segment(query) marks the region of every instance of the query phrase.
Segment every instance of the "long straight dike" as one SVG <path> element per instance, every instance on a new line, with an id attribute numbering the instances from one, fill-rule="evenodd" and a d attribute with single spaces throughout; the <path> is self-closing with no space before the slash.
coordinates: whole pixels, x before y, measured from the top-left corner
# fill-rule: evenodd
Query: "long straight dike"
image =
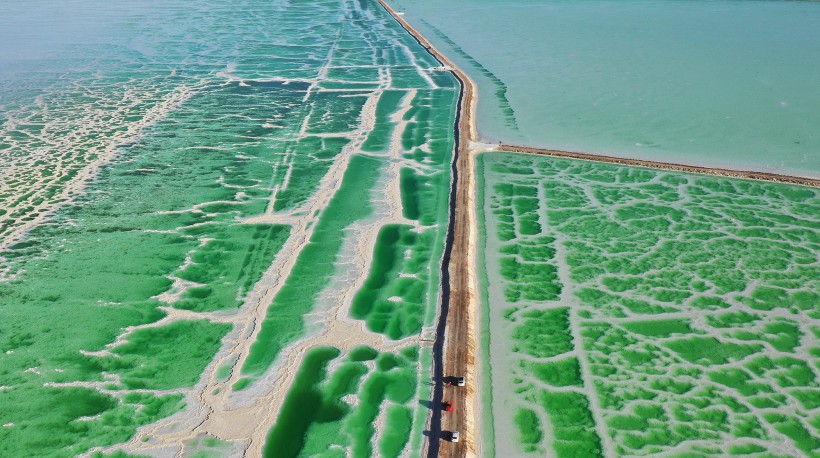
<path id="1" fill-rule="evenodd" d="M 595 154 L 563 151 L 531 147 L 500 144 L 493 150 L 500 152 L 511 152 L 542 155 L 565 158 L 583 160 L 657 169 L 734 178 L 749 179 L 815 187 L 820 187 L 820 179 L 785 175 L 772 173 L 715 168 L 645 160 L 624 158 Z"/>
<path id="2" fill-rule="evenodd" d="M 473 111 L 475 104 L 474 86 L 470 79 L 382 0 L 376 0 L 385 10 L 459 81 L 460 91 L 455 124 L 455 148 L 452 172 L 448 228 L 442 264 L 442 298 L 433 351 L 433 364 L 434 386 L 429 429 L 426 433 L 428 457 L 477 457 L 478 443 L 475 433 L 476 399 L 477 387 L 474 376 L 476 344 L 475 329 L 477 308 L 473 268 L 473 236 L 470 214 L 473 210 L 473 173 L 470 144 L 474 137 Z M 467 387 L 445 387 L 443 382 L 447 376 L 466 376 Z M 440 407 L 443 400 L 451 401 L 454 411 L 444 413 Z M 461 433 L 459 442 L 447 441 L 453 431 Z"/>

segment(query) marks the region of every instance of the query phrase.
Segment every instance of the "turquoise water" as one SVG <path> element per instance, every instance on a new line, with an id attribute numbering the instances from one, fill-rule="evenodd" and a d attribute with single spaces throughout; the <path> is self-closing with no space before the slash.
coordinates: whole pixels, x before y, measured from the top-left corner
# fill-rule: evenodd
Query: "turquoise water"
<path id="1" fill-rule="evenodd" d="M 820 82 L 820 6 L 817 2 L 592 0 L 588 1 L 398 0 L 391 2 L 408 20 L 477 82 L 479 88 L 478 125 L 481 136 L 486 140 L 672 162 L 820 177 Z"/>

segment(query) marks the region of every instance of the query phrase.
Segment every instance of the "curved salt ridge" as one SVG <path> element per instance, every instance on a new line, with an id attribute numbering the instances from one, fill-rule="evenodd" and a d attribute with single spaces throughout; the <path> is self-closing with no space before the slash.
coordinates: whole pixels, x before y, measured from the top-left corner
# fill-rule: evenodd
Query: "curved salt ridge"
<path id="1" fill-rule="evenodd" d="M 294 78 L 278 76 L 274 76 L 265 78 L 251 77 L 252 78 L 238 76 L 233 73 L 237 70 L 237 65 L 234 61 L 226 65 L 225 69 L 219 71 L 214 74 L 215 77 L 224 79 L 229 83 L 235 82 L 244 87 L 250 86 L 254 83 L 260 83 L 281 82 L 285 84 L 294 83 L 315 83 L 321 80 L 318 78 Z"/>

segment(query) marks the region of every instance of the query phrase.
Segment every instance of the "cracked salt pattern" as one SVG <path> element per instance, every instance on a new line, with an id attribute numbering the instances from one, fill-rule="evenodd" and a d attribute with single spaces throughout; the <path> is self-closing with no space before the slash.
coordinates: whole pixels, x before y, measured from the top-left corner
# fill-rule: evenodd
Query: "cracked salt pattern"
<path id="1" fill-rule="evenodd" d="M 572 456 L 580 450 L 587 456 L 687 455 L 810 456 L 820 448 L 820 385 L 818 379 L 820 320 L 820 266 L 820 197 L 815 189 L 512 154 L 486 153 L 478 157 L 479 190 L 485 194 L 480 204 L 486 277 L 483 303 L 490 330 L 489 345 L 490 384 L 496 456 L 514 454 Z"/>

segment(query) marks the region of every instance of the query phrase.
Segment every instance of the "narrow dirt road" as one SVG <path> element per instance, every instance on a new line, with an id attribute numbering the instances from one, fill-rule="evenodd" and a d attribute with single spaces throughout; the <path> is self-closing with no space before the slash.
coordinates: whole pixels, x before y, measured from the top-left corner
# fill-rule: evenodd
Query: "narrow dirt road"
<path id="1" fill-rule="evenodd" d="M 475 340 L 475 296 L 473 292 L 473 263 L 470 213 L 473 209 L 472 160 L 470 144 L 474 136 L 473 116 L 474 102 L 474 87 L 468 77 L 462 72 L 382 0 L 378 0 L 382 7 L 432 55 L 438 60 L 460 81 L 460 92 L 454 131 L 456 142 L 452 174 L 450 202 L 450 216 L 442 269 L 442 302 L 433 353 L 435 386 L 433 391 L 432 408 L 428 432 L 428 457 L 459 457 L 476 456 L 477 444 L 473 429 L 474 424 L 476 384 L 474 374 L 476 345 Z M 464 376 L 468 382 L 466 387 L 444 386 L 445 377 Z M 443 412 L 441 407 L 444 400 L 453 404 L 453 412 Z M 460 432 L 460 440 L 456 443 L 448 441 L 452 431 Z"/>

